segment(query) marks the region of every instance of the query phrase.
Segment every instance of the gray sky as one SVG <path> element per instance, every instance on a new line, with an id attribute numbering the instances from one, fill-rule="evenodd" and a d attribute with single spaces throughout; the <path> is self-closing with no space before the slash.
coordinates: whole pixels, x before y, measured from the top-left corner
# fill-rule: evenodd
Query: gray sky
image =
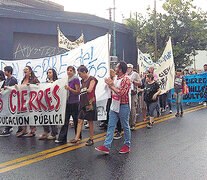
<path id="1" fill-rule="evenodd" d="M 108 19 L 109 17 L 109 12 L 106 10 L 110 7 L 113 7 L 113 0 L 49 0 L 65 6 L 65 11 L 78 12 L 87 13 L 99 16 Z M 146 8 L 150 6 L 152 9 L 154 6 L 154 0 L 115 0 L 116 4 L 116 21 L 121 22 L 122 22 L 122 17 L 127 18 L 130 16 L 130 12 L 134 13 L 135 12 L 142 13 L 140 14 L 146 15 Z M 194 4 L 199 7 L 200 7 L 204 10 L 207 11 L 207 0 L 194 0 Z M 157 0 L 157 11 L 160 12 L 162 11 L 162 5 L 164 1 L 165 0 Z"/>

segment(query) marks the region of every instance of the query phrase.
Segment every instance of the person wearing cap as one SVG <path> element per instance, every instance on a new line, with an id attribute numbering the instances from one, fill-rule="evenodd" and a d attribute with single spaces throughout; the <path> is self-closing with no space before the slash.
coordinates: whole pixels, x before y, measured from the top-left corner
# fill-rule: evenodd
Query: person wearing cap
<path id="1" fill-rule="evenodd" d="M 136 111 L 138 104 L 138 99 L 137 92 L 138 86 L 141 86 L 142 85 L 140 76 L 139 75 L 137 72 L 133 71 L 133 65 L 131 64 L 127 64 L 127 73 L 131 82 L 131 103 L 130 120 L 130 129 L 133 131 L 135 129 L 136 119 Z"/>

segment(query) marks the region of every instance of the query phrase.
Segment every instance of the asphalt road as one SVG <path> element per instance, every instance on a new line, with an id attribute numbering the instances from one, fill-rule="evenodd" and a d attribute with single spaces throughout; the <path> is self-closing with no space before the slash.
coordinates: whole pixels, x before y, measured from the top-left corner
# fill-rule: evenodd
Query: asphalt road
<path id="1" fill-rule="evenodd" d="M 58 145 L 51 141 L 40 141 L 35 138 L 16 138 L 15 135 L 16 128 L 10 137 L 0 137 L 0 180 L 45 180 L 74 179 L 107 180 L 111 179 L 120 180 L 135 180 L 139 179 L 150 180 L 176 180 L 207 179 L 207 108 L 201 105 L 199 106 L 188 106 L 185 112 L 184 117 L 175 119 L 174 115 L 165 115 L 156 119 L 156 123 L 152 129 L 147 129 L 145 123 L 141 122 L 137 122 L 136 130 L 132 132 L 131 150 L 129 154 L 117 154 L 123 144 L 123 138 L 119 140 L 114 140 L 111 150 L 109 155 L 104 155 L 94 149 L 94 147 L 102 145 L 103 143 L 105 132 L 96 126 L 95 131 L 95 139 L 96 143 L 90 147 L 85 147 L 84 142 L 88 139 L 83 139 L 82 143 L 75 146 L 70 144 Z M 74 138 L 74 131 L 70 127 L 69 132 L 68 139 Z M 87 138 L 89 133 L 88 130 L 83 130 L 83 138 Z M 42 132 L 43 128 L 38 128 L 38 135 Z"/>

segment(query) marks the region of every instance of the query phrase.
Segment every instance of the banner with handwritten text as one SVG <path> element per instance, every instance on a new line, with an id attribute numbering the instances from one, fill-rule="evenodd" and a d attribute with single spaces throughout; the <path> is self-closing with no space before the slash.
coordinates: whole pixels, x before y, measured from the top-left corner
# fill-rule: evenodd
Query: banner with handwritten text
<path id="1" fill-rule="evenodd" d="M 160 59 L 155 63 L 144 55 L 139 49 L 138 52 L 138 61 L 140 73 L 142 73 L 142 74 L 148 70 L 149 70 L 150 67 L 154 67 L 155 73 L 156 74 L 158 75 L 158 80 L 160 84 L 161 91 L 161 95 L 162 94 L 171 89 L 174 88 L 174 81 L 175 71 L 173 55 L 172 47 L 171 42 L 171 37 L 168 42 Z"/>
<path id="2" fill-rule="evenodd" d="M 50 68 L 54 68 L 56 71 L 59 79 L 63 78 L 67 76 L 66 71 L 67 67 L 70 65 L 74 66 L 77 69 L 80 65 L 84 65 L 88 68 L 89 74 L 97 78 L 98 82 L 96 89 L 96 95 L 97 101 L 107 99 L 110 95 L 110 91 L 106 85 L 104 81 L 104 77 L 109 77 L 109 49 L 110 35 L 106 34 L 78 47 L 75 49 L 60 55 L 49 57 L 42 58 L 38 59 L 12 60 L 0 60 L 0 70 L 4 70 L 4 66 L 13 66 L 13 76 L 17 78 L 18 82 L 22 81 L 24 75 L 23 70 L 26 65 L 31 66 L 35 74 L 40 81 L 41 82 L 45 82 L 47 77 L 47 70 Z"/>
<path id="3" fill-rule="evenodd" d="M 67 92 L 64 87 L 67 82 L 67 79 L 56 80 L 54 83 L 41 83 L 37 85 L 32 84 L 28 86 L 26 85 L 21 85 L 9 87 L 5 90 L 2 89 L 0 97 L 0 126 L 14 126 L 35 125 L 33 126 L 40 125 L 63 125 L 65 120 L 65 112 L 66 106 Z"/>
<path id="4" fill-rule="evenodd" d="M 79 46 L 83 44 L 84 44 L 84 37 L 83 32 L 80 37 L 73 42 L 66 38 L 62 32 L 60 30 L 58 26 L 58 46 L 61 48 L 68 49 L 66 50 L 71 50 L 75 49 Z"/>

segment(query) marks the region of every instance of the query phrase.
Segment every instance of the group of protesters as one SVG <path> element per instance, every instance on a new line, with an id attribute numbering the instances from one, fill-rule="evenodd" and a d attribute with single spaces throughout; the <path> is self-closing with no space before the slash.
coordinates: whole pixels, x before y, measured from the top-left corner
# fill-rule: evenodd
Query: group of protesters
<path id="1" fill-rule="evenodd" d="M 80 81 L 76 74 L 76 69 L 72 66 L 68 66 L 67 69 L 68 82 L 65 86 L 65 88 L 68 92 L 67 102 L 66 103 L 65 124 L 61 128 L 59 135 L 58 134 L 58 129 L 56 125 L 47 126 L 43 126 L 44 132 L 40 135 L 38 137 L 39 140 L 47 139 L 50 140 L 55 140 L 56 143 L 63 143 L 67 142 L 67 135 L 70 116 L 72 116 L 74 125 L 75 133 L 75 138 L 69 142 L 76 143 L 83 138 L 82 137 L 81 133 L 83 121 L 87 119 L 90 129 L 90 136 L 85 145 L 89 146 L 93 145 L 93 141 L 94 127 L 93 121 L 97 121 L 97 116 L 96 101 L 95 92 L 96 86 L 98 82 L 96 78 L 88 74 L 88 70 L 83 64 L 77 69 L 80 79 L 81 77 L 81 87 L 80 85 Z M 14 69 L 10 66 L 5 66 L 4 71 L 0 71 L 0 81 L 4 81 L 0 89 L 6 89 L 10 86 L 17 86 L 18 83 L 16 78 L 12 74 Z M 34 84 L 39 85 L 39 81 L 35 74 L 30 66 L 26 66 L 24 69 L 24 75 L 21 85 L 27 85 Z M 33 137 L 36 135 L 37 127 L 35 126 L 30 126 L 30 131 L 28 134 L 26 126 L 19 126 L 15 136 L 20 137 Z M 56 71 L 53 69 L 48 69 L 46 82 L 52 83 L 58 79 Z M 9 136 L 13 130 L 12 126 L 6 126 L 0 134 L 0 136 Z M 56 138 L 57 134 L 58 136 L 57 140 Z M 51 135 L 48 134 L 51 132 Z"/>
<path id="2" fill-rule="evenodd" d="M 130 151 L 131 139 L 131 131 L 135 130 L 135 127 L 137 119 L 137 113 L 141 110 L 143 121 L 149 120 L 146 128 L 151 129 L 154 124 L 155 111 L 158 117 L 169 108 L 169 113 L 172 113 L 172 108 L 171 99 L 172 95 L 170 91 L 160 95 L 161 91 L 157 76 L 152 67 L 140 77 L 139 73 L 135 71 L 132 64 L 126 64 L 123 60 L 116 65 L 115 69 L 110 69 L 110 77 L 106 78 L 105 82 L 111 91 L 111 96 L 108 100 L 106 109 L 107 113 L 107 120 L 101 123 L 101 127 L 107 128 L 107 134 L 103 145 L 95 148 L 97 150 L 107 154 L 109 153 L 113 139 L 117 139 L 121 138 L 121 131 L 124 130 L 124 144 L 119 153 L 127 153 Z M 84 120 L 87 120 L 90 130 L 90 136 L 85 146 L 90 146 L 94 144 L 93 135 L 94 137 L 94 123 L 97 119 L 96 97 L 95 92 L 98 81 L 95 77 L 89 75 L 88 70 L 83 64 L 77 70 L 72 66 L 68 66 L 67 69 L 68 83 L 64 86 L 68 93 L 66 104 L 65 121 L 58 134 L 58 127 L 55 125 L 47 126 L 43 126 L 44 132 L 38 136 L 39 140 L 49 139 L 50 140 L 55 140 L 56 143 L 66 143 L 70 118 L 72 116 L 75 135 L 74 139 L 73 139 L 68 142 L 75 144 L 79 143 L 82 138 L 82 128 Z M 174 93 L 173 95 L 176 101 L 176 106 L 177 110 L 176 117 L 183 117 L 183 112 L 182 101 L 184 89 L 186 85 L 185 79 L 182 75 L 187 73 L 178 69 L 175 76 Z M 6 89 L 10 86 L 17 86 L 18 83 L 16 78 L 12 76 L 13 70 L 11 66 L 5 66 L 4 71 L 0 71 L 0 81 L 4 81 L 0 89 Z M 38 79 L 30 66 L 26 66 L 24 69 L 24 76 L 21 82 L 22 85 L 38 84 L 40 83 Z M 37 127 L 31 125 L 29 134 L 26 126 L 19 126 L 15 136 L 20 137 L 33 137 L 36 135 Z M 52 83 L 58 79 L 57 72 L 53 69 L 48 69 L 46 83 Z M 11 126 L 6 126 L 0 134 L 0 136 L 9 136 L 13 129 Z M 204 66 L 204 72 L 207 72 L 207 63 Z M 76 74 L 78 73 L 79 77 Z"/>

